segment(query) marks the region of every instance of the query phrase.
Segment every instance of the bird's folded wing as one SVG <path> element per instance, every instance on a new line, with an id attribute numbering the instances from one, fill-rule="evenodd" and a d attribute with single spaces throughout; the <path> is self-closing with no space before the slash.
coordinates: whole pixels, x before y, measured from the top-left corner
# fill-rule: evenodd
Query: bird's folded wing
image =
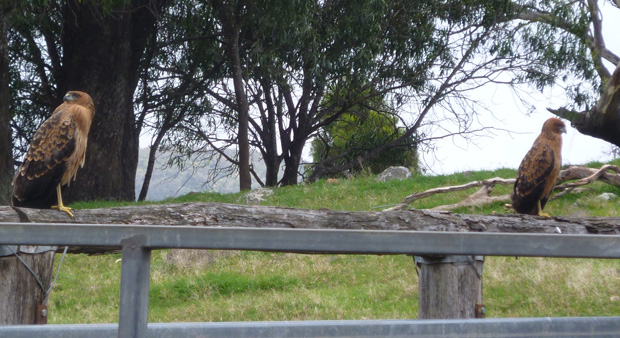
<path id="1" fill-rule="evenodd" d="M 58 166 L 64 166 L 64 162 L 71 156 L 75 149 L 75 138 L 76 124 L 69 110 L 65 111 L 57 111 L 46 121 L 42 124 L 35 134 L 25 158 L 24 163 L 17 174 L 22 176 L 28 180 L 32 180 L 43 176 Z"/>
<path id="2" fill-rule="evenodd" d="M 546 184 L 549 184 L 548 180 L 554 170 L 555 164 L 555 156 L 554 149 L 547 144 L 541 143 L 543 144 L 535 144 L 527 154 L 520 166 L 519 171 L 519 175 L 515 184 L 514 193 L 520 196 L 526 196 L 531 194 L 534 192 L 542 192 Z"/>

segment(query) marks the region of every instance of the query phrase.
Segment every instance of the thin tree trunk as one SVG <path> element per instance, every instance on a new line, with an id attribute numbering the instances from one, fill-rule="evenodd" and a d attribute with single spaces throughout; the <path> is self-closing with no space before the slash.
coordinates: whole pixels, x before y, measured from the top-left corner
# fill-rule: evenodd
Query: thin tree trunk
<path id="1" fill-rule="evenodd" d="M 241 20 L 238 9 L 243 7 L 243 1 L 239 2 L 233 9 L 233 4 L 220 1 L 212 1 L 219 12 L 226 42 L 226 53 L 228 56 L 232 74 L 235 92 L 238 118 L 238 135 L 237 133 L 238 155 L 239 185 L 241 191 L 251 189 L 252 179 L 250 171 L 249 134 L 248 136 L 249 120 L 249 106 L 246 92 L 244 87 L 244 83 L 240 55 L 240 24 L 238 20 Z"/>
<path id="2" fill-rule="evenodd" d="M 138 201 L 145 201 L 148 191 L 152 177 L 154 167 L 155 159 L 155 155 L 157 151 L 157 147 L 154 143 L 150 148 L 148 161 L 146 170 L 145 175 L 141 189 L 139 194 Z"/>
<path id="3" fill-rule="evenodd" d="M 9 76 L 8 43 L 7 33 L 8 27 L 7 16 L 12 8 L 11 1 L 6 1 L 0 9 L 0 205 L 11 205 L 11 190 L 12 192 L 11 182 L 14 170 L 13 165 L 12 143 L 10 121 L 10 113 Z"/>
<path id="4" fill-rule="evenodd" d="M 235 86 L 238 99 L 237 100 L 239 108 L 238 112 L 239 120 L 238 138 L 239 164 L 239 182 L 240 190 L 252 190 L 252 179 L 250 171 L 250 160 L 248 127 L 249 125 L 249 110 L 247 100 L 247 98 L 243 89 L 243 83 L 238 88 L 236 80 L 235 82 Z M 240 91 L 244 93 L 244 94 L 239 95 Z M 240 95 L 244 98 L 239 99 Z"/>
<path id="5" fill-rule="evenodd" d="M 270 187 L 277 186 L 278 182 L 278 177 L 281 161 L 278 154 L 277 143 L 278 139 L 277 124 L 277 116 L 281 114 L 281 103 L 274 104 L 271 94 L 271 89 L 268 83 L 264 78 L 261 82 L 266 103 L 265 116 L 263 120 L 263 130 L 260 135 L 262 139 L 264 150 L 263 156 L 266 169 L 265 178 L 265 186 Z M 275 113 L 277 109 L 280 114 Z"/>
<path id="6" fill-rule="evenodd" d="M 156 139 L 150 148 L 148 161 L 144 179 L 143 184 L 137 201 L 144 201 L 146 198 L 152 177 L 152 175 L 156 158 L 156 154 L 162 139 L 166 131 L 161 129 Z"/>

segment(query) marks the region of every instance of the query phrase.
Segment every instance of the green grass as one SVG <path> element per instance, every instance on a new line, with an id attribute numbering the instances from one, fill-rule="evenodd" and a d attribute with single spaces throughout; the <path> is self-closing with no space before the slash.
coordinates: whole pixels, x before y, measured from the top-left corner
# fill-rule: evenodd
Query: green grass
<path id="1" fill-rule="evenodd" d="M 400 319 L 417 317 L 417 277 L 412 258 L 407 256 L 313 255 L 234 251 L 158 250 L 152 254 L 149 317 L 150 322 L 201 321 L 323 320 L 336 319 Z M 484 300 L 488 317 L 604 316 L 620 316 L 620 260 L 487 257 L 484 267 Z M 460 184 L 499 176 L 509 178 L 517 175 L 514 169 L 502 169 L 494 171 L 472 172 L 438 176 L 417 176 L 407 180 L 378 183 L 373 176 L 365 176 L 329 184 L 324 180 L 311 184 L 279 188 L 262 204 L 311 209 L 325 208 L 354 211 L 381 210 L 384 206 L 398 203 L 407 195 L 435 187 Z M 120 254 L 99 256 L 69 255 L 65 258 L 56 286 L 50 296 L 50 323 L 105 323 L 118 321 L 120 282 Z M 566 195 L 549 202 L 545 210 L 553 215 L 602 216 L 620 216 L 619 200 L 601 201 L 595 197 L 603 192 L 620 193 L 619 189 L 595 182 L 585 193 Z M 241 194 L 206 193 L 183 196 L 166 203 L 193 202 L 218 202 L 235 203 Z M 411 204 L 416 208 L 429 208 L 437 205 L 456 203 L 478 189 L 474 188 L 467 191 L 438 195 Z M 460 213 L 506 213 L 502 203 L 482 208 L 461 208 Z M 97 202 L 73 204 L 76 209 L 109 207 L 134 204 L 129 203 Z M 497 186 L 493 194 L 506 194 L 512 186 Z"/>

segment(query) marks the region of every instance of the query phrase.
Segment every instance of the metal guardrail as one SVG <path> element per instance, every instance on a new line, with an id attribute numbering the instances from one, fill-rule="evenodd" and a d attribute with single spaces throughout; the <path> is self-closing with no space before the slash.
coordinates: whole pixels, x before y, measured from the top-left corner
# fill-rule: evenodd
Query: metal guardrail
<path id="1" fill-rule="evenodd" d="M 533 233 L 488 233 L 454 232 L 362 230 L 246 228 L 203 227 L 185 226 L 115 225 L 95 225 L 36 223 L 0 223 L 0 244 L 9 244 L 88 246 L 103 246 L 120 248 L 130 244 L 149 249 L 170 248 L 225 249 L 307 253 L 447 255 L 533 256 L 543 257 L 620 258 L 620 235 L 537 234 Z"/>
<path id="2" fill-rule="evenodd" d="M 227 323 L 147 324 L 149 280 L 151 250 L 161 248 L 229 249 L 306 253 L 446 255 L 482 255 L 560 257 L 620 258 L 620 235 L 583 235 L 394 231 L 250 228 L 210 228 L 175 226 L 97 225 L 14 223 L 0 223 L 0 245 L 108 246 L 122 248 L 121 296 L 118 325 L 51 325 L 31 327 L 0 326 L 0 337 L 7 337 L 122 337 L 344 337 L 549 337 L 620 337 L 620 318 L 569 318 L 432 321 L 350 321 Z"/>
<path id="3" fill-rule="evenodd" d="M 346 337 L 369 338 L 387 337 L 394 338 L 466 337 L 475 338 L 505 337 L 516 338 L 532 338 L 551 337 L 574 338 L 594 337 L 605 338 L 620 337 L 620 319 L 612 317 L 600 317 L 580 318 L 518 318 L 496 319 L 442 320 L 383 320 L 343 321 L 300 321 L 278 322 L 236 322 L 214 323 L 148 323 L 147 337 L 152 338 L 184 337 L 191 338 L 205 337 L 264 338 L 315 338 Z M 96 338 L 115 338 L 118 332 L 118 324 L 90 324 L 88 325 L 48 325 L 43 329 L 37 325 L 0 327 L 1 337 L 22 338 L 77 338 L 81 337 Z"/>

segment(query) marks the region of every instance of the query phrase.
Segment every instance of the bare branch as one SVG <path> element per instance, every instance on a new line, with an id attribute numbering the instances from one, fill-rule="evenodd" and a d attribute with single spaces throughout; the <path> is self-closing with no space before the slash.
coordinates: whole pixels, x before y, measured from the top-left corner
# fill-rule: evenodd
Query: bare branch
<path id="1" fill-rule="evenodd" d="M 574 179 L 587 173 L 592 173 L 589 176 L 582 178 L 578 181 L 555 186 L 553 190 L 561 190 L 586 185 L 598 180 L 604 181 L 606 183 L 620 187 L 620 175 L 616 175 L 608 173 L 608 171 L 612 171 L 618 174 L 620 174 L 620 168 L 614 165 L 607 164 L 597 170 L 583 167 L 571 167 L 559 175 L 559 179 L 567 180 Z"/>
<path id="2" fill-rule="evenodd" d="M 425 198 L 440 193 L 445 193 L 465 190 L 469 189 L 473 187 L 484 186 L 493 186 L 497 184 L 507 185 L 508 184 L 514 184 L 515 179 L 506 179 L 499 177 L 493 178 L 481 181 L 475 181 L 462 185 L 435 188 L 419 193 L 415 193 L 406 197 L 401 203 L 407 205 L 417 200 Z"/>
<path id="3" fill-rule="evenodd" d="M 444 211 L 451 211 L 458 208 L 462 207 L 477 206 L 482 206 L 490 204 L 497 202 L 506 202 L 510 201 L 510 194 L 506 194 L 498 196 L 490 196 L 491 192 L 492 192 L 494 187 L 485 185 L 479 190 L 465 199 L 455 204 L 437 206 L 429 210 Z"/>

